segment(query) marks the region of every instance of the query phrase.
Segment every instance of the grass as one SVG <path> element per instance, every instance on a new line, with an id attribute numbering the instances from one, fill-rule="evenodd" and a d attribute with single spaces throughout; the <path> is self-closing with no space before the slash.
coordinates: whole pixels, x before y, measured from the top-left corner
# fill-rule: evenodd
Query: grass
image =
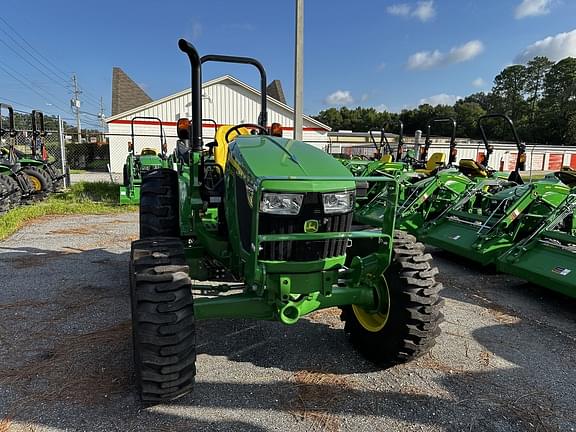
<path id="1" fill-rule="evenodd" d="M 64 193 L 52 195 L 44 201 L 25 206 L 15 208 L 0 217 L 0 240 L 5 239 L 31 221 L 40 217 L 54 215 L 123 213 L 137 210 L 137 205 L 119 206 L 119 188 L 117 184 L 106 182 L 82 182 L 73 185 Z"/>

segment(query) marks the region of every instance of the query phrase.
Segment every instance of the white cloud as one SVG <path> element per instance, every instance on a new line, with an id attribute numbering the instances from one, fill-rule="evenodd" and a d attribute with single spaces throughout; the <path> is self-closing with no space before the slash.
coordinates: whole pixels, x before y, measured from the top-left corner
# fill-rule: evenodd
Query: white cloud
<path id="1" fill-rule="evenodd" d="M 469 41 L 469 42 L 459 47 L 455 47 L 451 49 L 447 56 L 447 60 L 451 63 L 457 63 L 467 61 L 475 57 L 481 53 L 484 48 L 482 42 L 478 40 Z"/>
<path id="2" fill-rule="evenodd" d="M 477 88 L 482 87 L 485 85 L 485 82 L 483 78 L 479 77 L 472 81 L 472 85 Z"/>
<path id="3" fill-rule="evenodd" d="M 420 99 L 419 103 L 420 105 L 425 104 L 429 104 L 433 106 L 439 105 L 453 105 L 457 100 L 462 99 L 461 96 L 451 95 L 444 93 L 439 94 L 435 95 L 429 97 Z"/>
<path id="4" fill-rule="evenodd" d="M 390 15 L 407 17 L 409 16 L 414 17 L 418 19 L 423 22 L 426 22 L 432 19 L 436 15 L 436 11 L 434 7 L 434 0 L 423 0 L 418 2 L 414 8 L 406 3 L 400 3 L 391 5 L 386 8 L 386 10 Z"/>
<path id="5" fill-rule="evenodd" d="M 410 14 L 411 8 L 408 4 L 402 4 L 404 3 L 400 4 L 395 4 L 387 7 L 386 9 L 389 14 L 397 16 L 406 16 Z"/>
<path id="6" fill-rule="evenodd" d="M 419 1 L 416 7 L 412 13 L 413 16 L 417 17 L 420 21 L 425 22 L 430 20 L 434 17 L 436 13 L 433 0 L 426 1 Z"/>
<path id="7" fill-rule="evenodd" d="M 468 42 L 463 45 L 452 48 L 448 53 L 444 53 L 438 50 L 417 52 L 409 57 L 407 64 L 408 69 L 418 69 L 423 70 L 454 63 L 464 62 L 472 59 L 481 53 L 484 49 L 482 42 L 478 40 L 474 40 Z"/>
<path id="8" fill-rule="evenodd" d="M 354 99 L 352 96 L 350 91 L 346 90 L 337 90 L 326 97 L 324 101 L 326 105 L 348 105 L 353 103 Z"/>
<path id="9" fill-rule="evenodd" d="M 522 0 L 522 2 L 516 7 L 515 12 L 515 18 L 520 19 L 531 16 L 536 16 L 545 15 L 550 12 L 550 6 L 553 0 Z"/>
<path id="10" fill-rule="evenodd" d="M 372 107 L 379 112 L 388 111 L 388 107 L 384 104 L 380 104 Z"/>
<path id="11" fill-rule="evenodd" d="M 560 33 L 554 36 L 549 36 L 530 45 L 521 52 L 514 60 L 519 63 L 524 63 L 530 60 L 536 56 L 545 56 L 553 61 L 557 61 L 569 56 L 576 57 L 576 29 L 569 32 Z"/>

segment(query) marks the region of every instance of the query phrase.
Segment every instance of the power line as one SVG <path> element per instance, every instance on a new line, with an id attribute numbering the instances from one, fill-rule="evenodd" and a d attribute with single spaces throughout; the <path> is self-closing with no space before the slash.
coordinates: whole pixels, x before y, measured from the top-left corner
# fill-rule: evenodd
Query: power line
<path id="1" fill-rule="evenodd" d="M 5 74 L 6 73 L 14 79 L 22 84 L 41 97 L 42 99 L 47 100 L 46 96 L 37 91 L 37 90 L 26 82 L 21 80 L 21 79 L 14 75 L 1 64 L 0 65 L 0 69 L 4 70 Z M 66 111 L 67 110 L 63 108 L 57 104 L 52 101 L 48 101 L 51 103 L 56 107 L 62 111 Z M 54 97 L 56 96 L 52 95 L 50 96 Z M 49 94 L 51 93 L 47 92 L 45 92 Z"/>
<path id="2" fill-rule="evenodd" d="M 8 28 L 10 28 L 14 34 L 15 34 L 23 40 L 25 44 L 29 46 L 39 56 L 52 66 L 52 69 L 56 72 L 60 74 L 61 73 L 63 77 L 67 77 L 67 73 L 63 71 L 50 60 L 47 58 L 30 44 L 23 36 L 2 17 L 0 15 L 0 21 L 4 22 Z M 36 57 L 32 54 L 9 34 L 6 30 L 0 28 L 6 35 L 24 50 L 33 57 Z M 67 82 L 67 78 L 60 78 L 64 81 Z"/>
<path id="3" fill-rule="evenodd" d="M 6 42 L 2 39 L 0 37 L 0 42 L 2 43 L 22 59 L 28 64 L 38 71 L 45 77 L 60 86 L 63 87 L 68 90 L 68 87 L 64 84 L 62 82 L 58 81 L 53 78 L 49 76 L 42 70 L 33 63 L 30 61 L 19 52 Z"/>

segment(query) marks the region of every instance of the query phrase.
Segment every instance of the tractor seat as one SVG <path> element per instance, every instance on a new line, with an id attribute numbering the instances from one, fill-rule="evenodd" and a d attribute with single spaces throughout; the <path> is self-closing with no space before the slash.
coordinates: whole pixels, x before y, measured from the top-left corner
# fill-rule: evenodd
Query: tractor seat
<path id="1" fill-rule="evenodd" d="M 393 162 L 393 158 L 391 154 L 386 154 L 382 156 L 379 161 L 382 163 L 389 163 Z"/>
<path id="2" fill-rule="evenodd" d="M 185 163 L 189 163 L 190 150 L 189 146 L 180 140 L 178 140 L 176 145 L 177 153 L 179 160 L 181 160 Z"/>
<path id="3" fill-rule="evenodd" d="M 140 153 L 141 156 L 157 156 L 158 153 L 156 149 L 152 148 L 143 148 L 141 152 Z"/>
<path id="4" fill-rule="evenodd" d="M 444 153 L 433 153 L 426 163 L 426 168 L 422 169 L 417 169 L 416 172 L 427 175 L 431 175 L 437 170 L 445 164 L 446 156 Z"/>
<path id="5" fill-rule="evenodd" d="M 487 177 L 488 174 L 485 168 L 474 160 L 472 159 L 460 159 L 458 166 L 459 171 L 463 174 L 470 177 Z"/>
<path id="6" fill-rule="evenodd" d="M 222 125 L 218 127 L 215 136 L 215 146 L 213 147 L 214 159 L 215 163 L 219 165 L 224 170 L 226 165 L 227 157 L 228 144 L 225 139 L 227 133 L 234 125 Z M 238 135 L 250 135 L 250 131 L 246 128 L 241 128 L 237 131 L 240 133 L 232 133 L 229 137 L 229 139 L 233 139 Z"/>

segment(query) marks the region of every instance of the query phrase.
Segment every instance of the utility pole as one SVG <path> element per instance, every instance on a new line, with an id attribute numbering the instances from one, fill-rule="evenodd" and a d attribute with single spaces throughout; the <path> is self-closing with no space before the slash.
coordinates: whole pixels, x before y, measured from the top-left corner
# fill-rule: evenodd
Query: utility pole
<path id="1" fill-rule="evenodd" d="M 103 131 L 106 131 L 104 130 L 105 126 L 105 120 L 104 122 L 105 117 L 104 108 L 103 97 L 100 97 L 100 110 L 98 116 L 100 120 L 100 124 Z"/>
<path id="2" fill-rule="evenodd" d="M 293 138 L 296 140 L 302 140 L 303 126 L 303 69 L 303 43 L 304 9 L 304 0 L 295 0 L 295 56 L 294 79 L 294 133 Z"/>
<path id="3" fill-rule="evenodd" d="M 75 113 L 76 117 L 77 133 L 77 139 L 79 145 L 82 141 L 81 128 L 80 117 L 80 101 L 79 96 L 81 92 L 78 87 L 77 81 L 76 74 L 73 74 L 72 78 L 73 84 L 73 89 L 74 97 L 71 101 L 71 105 L 72 109 Z"/>

